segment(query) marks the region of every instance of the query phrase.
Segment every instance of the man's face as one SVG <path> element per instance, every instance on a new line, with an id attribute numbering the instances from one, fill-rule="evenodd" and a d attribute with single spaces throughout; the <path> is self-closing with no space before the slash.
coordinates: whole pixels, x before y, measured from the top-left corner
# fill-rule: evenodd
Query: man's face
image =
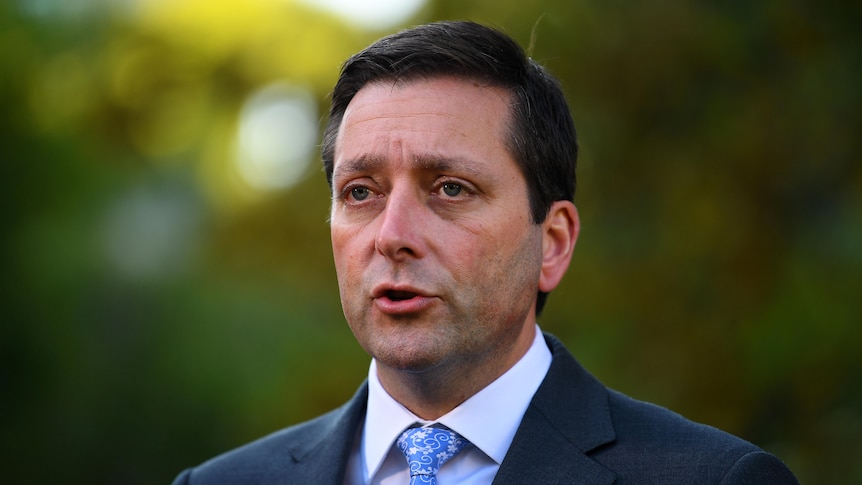
<path id="1" fill-rule="evenodd" d="M 535 300 L 542 261 L 542 226 L 531 223 L 525 178 L 505 147 L 510 97 L 507 91 L 449 77 L 403 83 L 375 83 L 364 86 L 349 103 L 338 135 L 334 159 L 331 236 L 342 304 L 347 321 L 361 346 L 384 367 L 399 371 L 421 372 L 437 369 L 456 369 L 464 365 L 494 367 L 488 371 L 498 373 L 514 363 L 532 342 L 535 319 Z"/>

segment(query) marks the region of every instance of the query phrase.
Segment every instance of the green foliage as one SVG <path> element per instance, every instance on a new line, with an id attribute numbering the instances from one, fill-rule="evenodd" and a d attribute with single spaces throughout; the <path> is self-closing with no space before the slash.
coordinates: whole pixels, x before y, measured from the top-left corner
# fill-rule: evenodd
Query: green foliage
<path id="1" fill-rule="evenodd" d="M 24 0 L 0 5 L 0 139 L 3 145 L 0 184 L 3 325 L 0 329 L 3 440 L 0 478 L 5 483 L 166 483 L 183 468 L 261 435 L 331 409 L 349 397 L 364 378 L 368 361 L 343 322 L 328 239 L 328 187 L 316 166 L 293 188 L 266 192 L 244 183 L 232 162 L 237 123 L 246 98 L 277 81 L 304 87 L 316 97 L 321 114 L 342 60 L 381 34 L 356 30 L 331 17 L 288 2 L 210 2 L 189 0 L 124 12 L 97 11 L 49 15 L 26 10 Z M 577 202 L 584 228 L 565 284 L 552 294 L 540 324 L 566 341 L 588 368 L 615 388 L 741 435 L 779 454 L 806 483 L 862 483 L 862 388 L 857 348 L 862 340 L 862 169 L 859 34 L 861 8 L 852 2 L 676 2 L 441 0 L 428 4 L 419 20 L 468 18 L 501 26 L 526 46 L 535 34 L 533 55 L 564 81 L 582 141 Z"/>

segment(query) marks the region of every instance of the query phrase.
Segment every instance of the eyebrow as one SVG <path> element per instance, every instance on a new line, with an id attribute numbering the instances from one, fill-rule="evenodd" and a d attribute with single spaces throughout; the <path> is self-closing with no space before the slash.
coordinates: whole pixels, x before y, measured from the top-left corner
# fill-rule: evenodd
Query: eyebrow
<path id="1" fill-rule="evenodd" d="M 349 178 L 359 174 L 375 170 L 382 166 L 385 162 L 383 158 L 375 156 L 363 155 L 360 157 L 344 161 L 336 166 L 333 172 L 333 180 L 337 180 L 341 178 Z"/>
<path id="2" fill-rule="evenodd" d="M 421 154 L 415 156 L 411 159 L 412 169 L 421 169 L 426 171 L 443 172 L 459 172 L 477 176 L 481 173 L 469 160 L 430 154 Z M 333 174 L 333 180 L 353 176 L 378 170 L 387 162 L 384 158 L 372 155 L 363 155 L 354 159 L 347 160 L 339 164 Z"/>

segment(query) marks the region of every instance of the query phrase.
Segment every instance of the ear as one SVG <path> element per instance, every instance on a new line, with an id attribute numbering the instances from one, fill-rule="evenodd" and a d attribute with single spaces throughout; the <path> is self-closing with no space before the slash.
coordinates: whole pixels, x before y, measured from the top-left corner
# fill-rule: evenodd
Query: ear
<path id="1" fill-rule="evenodd" d="M 561 200 L 553 203 L 548 215 L 543 223 L 543 261 L 539 283 L 539 290 L 546 293 L 556 288 L 569 266 L 580 228 L 580 224 L 577 209 L 571 201 Z"/>

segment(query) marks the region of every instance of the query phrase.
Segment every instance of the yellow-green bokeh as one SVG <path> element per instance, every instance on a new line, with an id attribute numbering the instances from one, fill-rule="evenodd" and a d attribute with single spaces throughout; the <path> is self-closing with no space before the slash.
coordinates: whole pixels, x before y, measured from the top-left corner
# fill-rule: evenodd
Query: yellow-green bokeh
<path id="1" fill-rule="evenodd" d="M 397 26 L 368 29 L 306 3 L 284 0 L 79 2 L 16 0 L 0 5 L 0 95 L 3 322 L 0 340 L 3 442 L 0 478 L 4 483 L 166 483 L 181 469 L 262 435 L 326 411 L 349 398 L 366 374 L 368 361 L 342 320 L 326 224 L 330 195 L 315 152 L 298 179 L 279 188 L 256 185 L 239 168 L 243 114 L 264 93 L 298 93 L 321 123 L 340 64 L 346 57 Z M 503 27 L 525 46 L 535 39 L 531 54 L 562 79 L 582 139 L 577 202 L 584 226 L 571 270 L 550 299 L 540 324 L 562 338 L 589 369 L 612 387 L 738 434 L 783 457 L 804 483 L 862 482 L 862 363 L 857 350 L 862 339 L 862 148 L 860 144 L 860 8 L 851 2 L 736 2 L 431 0 L 402 25 L 441 19 L 467 18 Z M 319 142 L 288 129 L 271 146 Z"/>

